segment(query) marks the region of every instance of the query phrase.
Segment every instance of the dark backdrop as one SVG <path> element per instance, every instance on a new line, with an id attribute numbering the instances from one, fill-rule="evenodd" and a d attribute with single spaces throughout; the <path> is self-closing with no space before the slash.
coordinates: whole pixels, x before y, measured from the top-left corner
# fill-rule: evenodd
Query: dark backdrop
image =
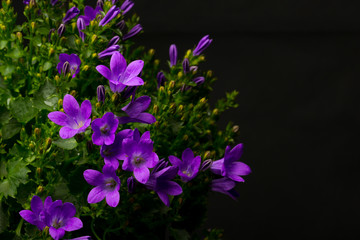
<path id="1" fill-rule="evenodd" d="M 224 195 L 211 193 L 207 227 L 221 227 L 225 229 L 225 239 L 355 239 L 359 237 L 360 221 L 359 175 L 358 126 L 359 122 L 360 40 L 360 3 L 348 0 L 310 0 L 296 1 L 274 0 L 240 0 L 236 1 L 194 0 L 135 0 L 135 6 L 132 11 L 139 13 L 145 33 L 135 38 L 137 42 L 155 50 L 157 55 L 164 63 L 168 56 L 168 46 L 173 43 L 177 44 L 180 57 L 188 49 L 193 47 L 203 35 L 208 34 L 215 40 L 205 52 L 207 62 L 200 67 L 204 69 L 211 69 L 218 78 L 211 99 L 212 103 L 227 92 L 236 89 L 240 92 L 238 100 L 239 108 L 225 113 L 220 122 L 221 127 L 231 120 L 240 126 L 240 141 L 244 143 L 245 151 L 242 160 L 251 166 L 253 173 L 245 178 L 246 182 L 237 186 L 240 196 L 237 202 Z"/>

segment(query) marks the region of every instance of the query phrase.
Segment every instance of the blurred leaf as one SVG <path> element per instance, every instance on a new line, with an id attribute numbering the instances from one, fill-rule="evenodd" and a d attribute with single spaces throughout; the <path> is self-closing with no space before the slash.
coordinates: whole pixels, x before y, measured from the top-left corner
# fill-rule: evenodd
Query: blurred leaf
<path id="1" fill-rule="evenodd" d="M 57 140 L 52 143 L 59 147 L 67 150 L 71 150 L 77 147 L 78 144 L 77 143 L 75 139 L 74 138 L 66 139 L 61 139 L 61 138 Z"/>
<path id="2" fill-rule="evenodd" d="M 7 228 L 9 223 L 8 218 L 9 218 L 8 214 L 6 214 L 3 210 L 1 202 L 0 203 L 0 233 L 1 233 Z"/>
<path id="3" fill-rule="evenodd" d="M 0 124 L 5 124 L 9 122 L 10 118 L 10 111 L 7 110 L 6 107 L 0 106 Z"/>
<path id="4" fill-rule="evenodd" d="M 7 76 L 11 75 L 14 71 L 15 70 L 15 66 L 13 65 L 2 65 L 4 66 L 0 66 L 0 72 L 3 76 Z"/>
<path id="5" fill-rule="evenodd" d="M 177 229 L 171 228 L 170 231 L 171 235 L 173 236 L 175 240 L 188 240 L 190 239 L 190 235 L 189 234 L 186 230 L 182 229 Z"/>
<path id="6" fill-rule="evenodd" d="M 0 43 L 0 50 L 6 47 L 8 41 L 6 40 L 1 40 Z"/>
<path id="7" fill-rule="evenodd" d="M 8 123 L 3 126 L 1 132 L 2 130 L 2 138 L 5 139 L 9 139 L 11 138 L 18 133 L 21 129 L 21 124 L 15 119 L 11 119 Z"/>
<path id="8" fill-rule="evenodd" d="M 21 122 L 26 123 L 34 117 L 35 117 L 38 111 L 35 107 L 34 109 L 31 99 L 27 97 L 25 98 L 20 97 L 10 102 L 10 109 L 13 115 L 17 120 Z"/>
<path id="9" fill-rule="evenodd" d="M 78 49 L 75 42 L 76 39 L 74 35 L 70 35 L 67 39 L 67 46 L 68 46 L 73 49 L 77 49 L 76 50 Z"/>
<path id="10" fill-rule="evenodd" d="M 47 27 L 41 27 L 37 29 L 37 32 L 44 35 L 48 35 L 50 31 L 51 30 Z"/>
<path id="11" fill-rule="evenodd" d="M 52 63 L 47 61 L 47 63 L 46 61 L 43 67 L 43 71 L 47 71 L 48 70 L 52 67 Z"/>
<path id="12" fill-rule="evenodd" d="M 5 55 L 5 56 L 15 59 L 17 59 L 23 56 L 23 54 L 21 50 L 19 48 L 15 47 L 11 49 L 13 50 Z"/>

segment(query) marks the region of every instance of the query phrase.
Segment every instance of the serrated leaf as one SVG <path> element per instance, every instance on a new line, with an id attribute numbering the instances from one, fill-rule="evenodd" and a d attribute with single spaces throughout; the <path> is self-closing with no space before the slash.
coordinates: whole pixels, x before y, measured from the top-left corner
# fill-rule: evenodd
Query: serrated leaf
<path id="1" fill-rule="evenodd" d="M 52 143 L 59 147 L 67 150 L 71 150 L 77 147 L 78 144 L 74 138 L 65 139 L 61 139 L 61 138 L 57 140 Z"/>
<path id="2" fill-rule="evenodd" d="M 38 111 L 36 108 L 34 108 L 30 98 L 23 98 L 21 97 L 11 101 L 10 105 L 10 109 L 14 117 L 20 122 L 26 123 L 32 119 L 34 117 L 35 117 Z"/>
<path id="3" fill-rule="evenodd" d="M 2 138 L 5 139 L 9 139 L 11 138 L 18 133 L 21 129 L 21 124 L 15 119 L 11 119 L 7 124 L 3 125 L 2 130 L 1 128 L 2 134 Z"/>
<path id="4" fill-rule="evenodd" d="M 47 71 L 48 70 L 52 67 L 52 63 L 47 61 L 47 63 L 46 61 L 43 67 L 43 71 Z"/>

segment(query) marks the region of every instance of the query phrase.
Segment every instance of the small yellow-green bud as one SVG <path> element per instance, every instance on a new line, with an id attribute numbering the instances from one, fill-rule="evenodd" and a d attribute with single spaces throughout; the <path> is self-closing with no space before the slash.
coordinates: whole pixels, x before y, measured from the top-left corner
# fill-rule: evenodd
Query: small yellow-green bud
<path id="1" fill-rule="evenodd" d="M 181 111 L 185 108 L 184 107 L 183 105 L 179 105 L 178 110 Z"/>
<path id="2" fill-rule="evenodd" d="M 59 110 L 62 112 L 64 112 L 64 109 L 62 108 Z"/>
<path id="3" fill-rule="evenodd" d="M 54 78 L 54 79 L 57 83 L 59 80 L 59 76 L 57 74 Z"/>
<path id="4" fill-rule="evenodd" d="M 205 104 L 207 101 L 205 97 L 203 98 L 201 98 L 200 101 L 201 104 Z"/>
<path id="5" fill-rule="evenodd" d="M 97 38 L 97 35 L 93 34 L 91 38 L 91 43 L 94 43 Z"/>
<path id="6" fill-rule="evenodd" d="M 175 103 L 171 103 L 170 106 L 170 110 L 172 110 L 176 108 L 176 104 Z"/>
<path id="7" fill-rule="evenodd" d="M 11 0 L 7 0 L 6 3 L 9 7 L 11 3 Z"/>
<path id="8" fill-rule="evenodd" d="M 81 40 L 80 39 L 76 39 L 75 42 L 78 46 L 79 45 L 81 44 Z"/>
<path id="9" fill-rule="evenodd" d="M 22 41 L 22 33 L 21 32 L 18 32 L 17 31 L 16 36 L 21 43 Z"/>
<path id="10" fill-rule="evenodd" d="M 36 193 L 42 193 L 44 189 L 44 187 L 40 185 L 41 186 L 38 186 L 36 191 L 38 192 Z"/>
<path id="11" fill-rule="evenodd" d="M 177 75 L 178 79 L 182 77 L 183 76 L 183 72 L 181 70 L 180 73 L 179 71 Z"/>
<path id="12" fill-rule="evenodd" d="M 213 73 L 211 70 L 208 70 L 207 75 L 208 77 L 212 77 Z"/>
<path id="13" fill-rule="evenodd" d="M 72 76 L 71 72 L 70 72 L 66 74 L 66 77 L 69 78 Z"/>
<path id="14" fill-rule="evenodd" d="M 169 85 L 169 89 L 173 89 L 175 86 L 175 81 L 173 80 L 171 81 L 170 81 Z"/>
<path id="15" fill-rule="evenodd" d="M 36 26 L 36 23 L 35 22 L 31 22 L 30 26 L 31 26 L 32 31 L 34 31 Z"/>
<path id="16" fill-rule="evenodd" d="M 187 141 L 189 137 L 187 137 L 189 136 L 185 134 L 183 137 L 183 140 L 186 141 Z"/>
<path id="17" fill-rule="evenodd" d="M 41 129 L 37 128 L 35 128 L 34 131 L 35 136 L 39 137 L 41 133 Z"/>
<path id="18" fill-rule="evenodd" d="M 37 78 L 40 78 L 41 76 L 40 72 L 39 74 L 38 72 L 36 75 Z"/>
<path id="19" fill-rule="evenodd" d="M 63 43 L 67 42 L 66 41 L 66 37 L 64 36 L 60 38 L 60 42 Z"/>
<path id="20" fill-rule="evenodd" d="M 119 99 L 119 95 L 116 93 L 114 93 L 111 98 L 113 103 L 114 102 L 115 102 Z"/>
<path id="21" fill-rule="evenodd" d="M 189 49 L 188 49 L 185 55 L 185 58 L 189 58 L 190 54 L 191 54 L 191 50 Z"/>
<path id="22" fill-rule="evenodd" d="M 90 68 L 89 67 L 88 65 L 84 65 L 82 70 L 85 71 L 86 71 Z"/>
<path id="23" fill-rule="evenodd" d="M 76 95 L 76 90 L 72 90 L 70 93 L 70 96 L 71 94 L 74 98 Z"/>
<path id="24" fill-rule="evenodd" d="M 49 56 L 50 56 L 55 53 L 55 49 L 54 48 L 50 48 L 49 51 Z"/>
<path id="25" fill-rule="evenodd" d="M 156 66 L 159 65 L 160 61 L 159 59 L 155 59 L 154 62 L 155 67 Z"/>
<path id="26" fill-rule="evenodd" d="M 154 55 L 155 51 L 154 49 L 150 49 L 148 53 L 150 54 L 148 55 Z"/>
<path id="27" fill-rule="evenodd" d="M 43 229 L 43 233 L 47 236 L 49 232 L 49 227 L 47 226 Z"/>
<path id="28" fill-rule="evenodd" d="M 52 139 L 51 138 L 47 138 L 46 141 L 45 145 L 45 149 L 47 149 L 51 146 L 52 142 Z"/>
<path id="29" fill-rule="evenodd" d="M 58 100 L 58 105 L 59 107 L 62 106 L 63 102 L 63 100 L 61 99 Z"/>
<path id="30" fill-rule="evenodd" d="M 77 25 L 76 22 L 74 22 L 70 25 L 72 26 L 72 31 L 74 31 Z"/>
<path id="31" fill-rule="evenodd" d="M 96 58 L 97 57 L 97 53 L 93 53 L 92 56 L 92 58 Z"/>
<path id="32" fill-rule="evenodd" d="M 160 86 L 159 91 L 162 92 L 165 90 L 163 86 Z"/>
<path id="33" fill-rule="evenodd" d="M 96 103 L 96 108 L 99 108 L 101 105 L 101 103 L 99 102 Z"/>
<path id="34" fill-rule="evenodd" d="M 200 61 L 204 61 L 205 59 L 205 58 L 202 54 L 199 58 Z"/>
<path id="35" fill-rule="evenodd" d="M 90 20 L 90 26 L 92 27 L 96 25 L 96 20 L 92 20 L 91 22 Z"/>
<path id="36" fill-rule="evenodd" d="M 155 104 L 153 107 L 153 113 L 157 113 L 158 111 L 158 105 Z"/>
<path id="37" fill-rule="evenodd" d="M 203 160 L 204 159 L 210 158 L 211 154 L 211 152 L 210 151 L 206 151 L 204 154 Z"/>
<path id="38" fill-rule="evenodd" d="M 168 90 L 167 93 L 169 95 L 171 95 L 172 91 Z"/>
<path id="39" fill-rule="evenodd" d="M 219 110 L 217 108 L 213 109 L 213 113 L 212 111 L 213 115 L 218 115 L 219 114 Z"/>
<path id="40" fill-rule="evenodd" d="M 35 147 L 34 143 L 31 142 L 29 145 L 30 149 L 32 149 L 32 151 Z"/>
<path id="41" fill-rule="evenodd" d="M 41 175 L 42 171 L 42 168 L 38 167 L 36 169 L 37 174 L 40 175 Z"/>

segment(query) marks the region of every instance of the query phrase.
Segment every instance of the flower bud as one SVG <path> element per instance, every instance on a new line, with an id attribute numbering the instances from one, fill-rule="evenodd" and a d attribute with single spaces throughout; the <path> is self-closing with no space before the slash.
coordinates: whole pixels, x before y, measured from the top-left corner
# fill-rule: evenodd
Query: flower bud
<path id="1" fill-rule="evenodd" d="M 213 113 L 212 111 L 213 115 L 218 115 L 219 114 L 219 110 L 217 108 L 213 109 Z"/>
<path id="2" fill-rule="evenodd" d="M 38 185 L 36 192 L 38 193 L 42 193 L 44 189 L 44 187 L 40 185 L 39 187 Z"/>
<path id="3" fill-rule="evenodd" d="M 54 78 L 54 79 L 57 83 L 59 80 L 59 76 L 57 74 Z"/>
<path id="4" fill-rule="evenodd" d="M 127 179 L 127 184 L 129 193 L 134 193 L 135 188 L 136 184 L 136 181 L 134 177 L 132 176 Z"/>
<path id="5" fill-rule="evenodd" d="M 97 57 L 97 53 L 93 53 L 92 55 L 92 59 L 93 58 Z"/>
<path id="6" fill-rule="evenodd" d="M 115 102 L 119 99 L 119 95 L 116 93 L 115 92 L 112 96 L 111 100 L 113 101 L 111 102 Z"/>
<path id="7" fill-rule="evenodd" d="M 162 92 L 165 90 L 163 86 L 160 86 L 159 91 Z"/>
<path id="8" fill-rule="evenodd" d="M 203 98 L 201 98 L 200 101 L 201 104 L 205 104 L 207 101 L 205 97 Z"/>
<path id="9" fill-rule="evenodd" d="M 200 85 L 204 83 L 205 82 L 205 78 L 201 76 L 194 78 L 192 81 L 196 83 L 198 85 Z"/>
<path id="10" fill-rule="evenodd" d="M 210 168 L 212 164 L 212 160 L 210 159 L 208 159 L 204 161 L 201 166 L 199 170 L 200 171 L 205 171 Z"/>
<path id="11" fill-rule="evenodd" d="M 55 52 L 54 48 L 50 48 L 49 51 L 49 57 L 55 53 Z"/>
<path id="12" fill-rule="evenodd" d="M 157 113 L 158 111 L 158 105 L 155 104 L 153 107 L 153 113 Z"/>
<path id="13" fill-rule="evenodd" d="M 187 137 L 189 136 L 185 134 L 183 137 L 183 140 L 186 141 L 187 141 L 189 137 Z"/>
<path id="14" fill-rule="evenodd" d="M 157 79 L 157 87 L 160 88 L 160 86 L 164 86 L 165 81 L 166 79 L 163 72 L 160 71 L 160 73 L 159 71 L 156 77 Z"/>
<path id="15" fill-rule="evenodd" d="M 155 51 L 154 49 L 150 49 L 148 53 L 150 54 L 148 55 L 154 55 Z"/>
<path id="16" fill-rule="evenodd" d="M 43 170 L 39 167 L 36 168 L 36 173 L 39 175 L 41 175 L 42 171 Z"/>
<path id="17" fill-rule="evenodd" d="M 198 66 L 191 66 L 190 69 L 191 72 L 196 73 L 198 69 Z"/>
<path id="18" fill-rule="evenodd" d="M 95 104 L 96 108 L 100 108 L 101 107 L 101 103 L 99 102 L 98 102 Z"/>
<path id="19" fill-rule="evenodd" d="M 177 75 L 178 79 L 182 78 L 183 74 L 183 72 L 180 71 L 180 73 L 179 71 Z"/>
<path id="20" fill-rule="evenodd" d="M 124 28 L 125 26 L 125 21 L 123 20 L 122 20 L 116 24 L 116 26 L 121 32 Z"/>
<path id="21" fill-rule="evenodd" d="M 52 34 L 56 31 L 55 28 L 51 28 L 53 29 L 50 29 L 48 37 L 48 40 L 50 43 L 51 39 Z"/>
<path id="22" fill-rule="evenodd" d="M 101 8 L 102 9 L 103 9 L 104 1 L 102 0 L 97 0 L 96 6 Z"/>
<path id="23" fill-rule="evenodd" d="M 89 65 L 84 65 L 82 68 L 83 71 L 87 71 L 89 69 Z"/>
<path id="24" fill-rule="evenodd" d="M 189 62 L 188 58 L 185 58 L 183 61 L 182 65 L 183 67 L 184 74 L 187 74 L 190 70 Z"/>
<path id="25" fill-rule="evenodd" d="M 31 30 L 34 31 L 36 26 L 36 23 L 35 22 L 31 22 L 30 27 L 31 25 Z"/>
<path id="26" fill-rule="evenodd" d="M 128 30 L 128 33 L 123 36 L 123 41 L 124 41 L 136 35 L 141 31 L 142 31 L 142 26 L 139 24 L 135 25 L 129 32 Z"/>
<path id="27" fill-rule="evenodd" d="M 20 42 L 21 44 L 22 40 L 22 33 L 21 32 L 17 32 L 16 35 L 16 36 Z"/>
<path id="28" fill-rule="evenodd" d="M 40 137 L 41 131 L 41 129 L 37 128 L 35 128 L 34 131 L 34 133 L 36 137 Z"/>
<path id="29" fill-rule="evenodd" d="M 179 105 L 178 110 L 179 111 L 181 112 L 184 108 L 184 106 L 183 105 Z"/>
<path id="30" fill-rule="evenodd" d="M 173 45 L 170 45 L 169 51 L 170 63 L 170 67 L 174 66 L 175 64 L 176 66 L 177 58 L 177 49 L 175 44 L 171 44 Z"/>
<path id="31" fill-rule="evenodd" d="M 191 49 L 188 49 L 185 55 L 185 58 L 189 58 L 189 57 L 191 53 Z"/>
<path id="32" fill-rule="evenodd" d="M 107 47 L 109 47 L 114 45 L 119 41 L 120 37 L 118 36 L 114 36 L 109 42 Z"/>
<path id="33" fill-rule="evenodd" d="M 57 30 L 58 35 L 61 37 L 65 30 L 65 24 L 63 23 L 62 22 Z"/>
<path id="34" fill-rule="evenodd" d="M 67 61 L 63 64 L 62 68 L 62 72 L 64 76 L 65 75 L 70 72 L 70 65 L 68 61 Z"/>
<path id="35" fill-rule="evenodd" d="M 97 88 L 97 96 L 98 102 L 103 102 L 104 104 L 105 100 L 105 87 L 103 85 L 99 85 Z"/>
<path id="36" fill-rule="evenodd" d="M 169 89 L 173 89 L 175 85 L 175 81 L 171 80 L 173 81 L 170 81 L 169 85 Z"/>
<path id="37" fill-rule="evenodd" d="M 95 43 L 93 42 L 97 39 L 97 35 L 93 34 L 91 38 L 91 43 Z"/>
<path id="38" fill-rule="evenodd" d="M 235 134 L 236 133 L 239 131 L 239 126 L 238 125 L 234 125 L 232 128 L 232 130 Z"/>

